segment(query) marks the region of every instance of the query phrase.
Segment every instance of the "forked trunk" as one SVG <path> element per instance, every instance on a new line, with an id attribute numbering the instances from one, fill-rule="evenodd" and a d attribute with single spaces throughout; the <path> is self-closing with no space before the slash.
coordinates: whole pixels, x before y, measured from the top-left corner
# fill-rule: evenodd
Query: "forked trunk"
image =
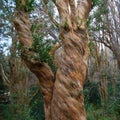
<path id="1" fill-rule="evenodd" d="M 74 0 L 64 1 L 66 0 L 56 0 L 56 2 L 55 3 L 58 9 L 60 16 L 61 23 L 60 26 L 60 36 L 62 40 L 62 49 L 59 60 L 58 65 L 58 69 L 56 75 L 56 79 L 53 92 L 53 96 L 51 109 L 52 115 L 52 120 L 86 120 L 86 115 L 84 107 L 83 86 L 83 84 L 86 78 L 87 67 L 87 62 L 89 54 L 88 41 L 87 35 L 86 24 L 90 9 L 91 5 L 91 0 L 87 1 L 88 0 L 81 1 L 83 0 L 78 0 L 77 8 L 76 8 Z"/>
<path id="2" fill-rule="evenodd" d="M 30 30 L 30 25 L 28 15 L 21 7 L 21 11 L 17 12 L 16 11 L 15 17 L 15 21 L 14 21 L 16 29 L 18 33 L 20 42 L 22 43 L 23 57 L 25 62 L 29 68 L 38 78 L 40 82 L 41 90 L 43 95 L 45 108 L 45 114 L 46 120 L 86 120 L 86 115 L 84 107 L 83 88 L 83 84 L 86 78 L 87 64 L 87 62 L 89 54 L 88 42 L 86 26 L 87 19 L 89 14 L 92 2 L 91 0 L 78 0 L 77 5 L 76 7 L 75 2 L 74 0 L 53 0 L 53 1 L 58 9 L 60 17 L 60 36 L 62 40 L 62 49 L 58 63 L 58 69 L 56 75 L 54 76 L 50 68 L 47 64 L 42 62 L 35 59 L 38 55 L 33 51 L 31 51 L 32 43 L 32 38 Z M 56 78 L 55 82 L 53 82 L 54 78 Z M 25 3 L 25 0 L 23 0 L 23 3 Z"/>

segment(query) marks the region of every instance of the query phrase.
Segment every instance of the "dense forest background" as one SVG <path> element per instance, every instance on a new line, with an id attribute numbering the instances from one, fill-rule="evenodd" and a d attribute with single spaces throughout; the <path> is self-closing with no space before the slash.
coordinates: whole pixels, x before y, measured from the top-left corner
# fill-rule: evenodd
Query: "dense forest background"
<path id="1" fill-rule="evenodd" d="M 92 10 L 87 21 L 89 44 L 90 54 L 88 71 L 87 78 L 84 84 L 84 88 L 83 93 L 79 93 L 84 95 L 84 99 L 87 116 L 87 120 L 118 120 L 120 117 L 120 53 L 120 0 L 93 0 Z M 0 5 L 0 69 L 0 120 L 45 120 L 44 109 L 44 104 L 43 99 L 40 88 L 39 82 L 35 75 L 28 69 L 23 60 L 23 51 L 16 32 L 13 20 L 14 18 L 14 13 L 16 8 L 16 4 L 15 0 L 1 0 Z M 32 50 L 36 51 L 39 55 L 42 61 L 46 62 L 51 67 L 53 72 L 55 73 L 57 68 L 56 64 L 57 58 L 61 49 L 61 39 L 59 35 L 59 27 L 57 23 L 60 21 L 57 10 L 55 6 L 51 0 L 46 1 L 32 0 L 28 0 L 28 3 L 24 6 L 26 10 L 29 14 L 31 24 L 31 28 L 32 36 L 34 41 L 32 46 Z M 67 24 L 63 27 L 67 28 Z M 53 54 L 56 54 L 54 59 Z"/>

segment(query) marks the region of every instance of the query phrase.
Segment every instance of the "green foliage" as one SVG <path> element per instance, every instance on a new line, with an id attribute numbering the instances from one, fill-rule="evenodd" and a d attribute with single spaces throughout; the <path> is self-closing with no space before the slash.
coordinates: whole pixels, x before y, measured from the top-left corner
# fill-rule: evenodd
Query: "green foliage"
<path id="1" fill-rule="evenodd" d="M 4 93 L 6 89 L 5 88 L 2 78 L 2 76 L 0 76 L 0 95 Z"/>
<path id="2" fill-rule="evenodd" d="M 118 116 L 120 116 L 120 98 L 116 98 L 118 99 L 111 99 L 108 107 L 109 113 L 112 114 L 114 113 L 115 114 Z"/>
<path id="3" fill-rule="evenodd" d="M 17 50 L 18 50 L 16 54 L 22 58 L 23 57 L 22 48 L 22 44 L 18 42 L 19 43 L 16 43 Z"/>
<path id="4" fill-rule="evenodd" d="M 13 120 L 15 119 L 16 120 L 34 120 L 32 116 L 30 116 L 30 107 L 26 105 L 25 105 L 22 111 L 19 113 L 14 117 L 13 116 Z"/>
<path id="5" fill-rule="evenodd" d="M 2 111 L 2 114 L 3 120 L 12 120 L 11 116 L 10 109 L 11 106 L 2 104 L 0 104 L 0 107 Z"/>
<path id="6" fill-rule="evenodd" d="M 82 95 L 83 94 L 83 90 L 81 90 L 80 92 L 79 90 L 79 95 Z"/>
<path id="7" fill-rule="evenodd" d="M 91 14 L 89 18 L 90 18 L 88 21 L 89 25 L 90 26 L 88 26 L 90 31 L 91 31 L 92 34 L 93 32 L 93 36 L 96 32 L 100 32 L 99 31 L 104 29 L 105 31 L 106 27 L 105 25 L 107 24 L 106 13 L 107 14 L 108 13 L 108 9 L 106 0 L 102 1 L 104 0 L 93 0 L 93 6 L 95 6 L 95 8 L 93 10 L 93 14 Z M 106 24 L 104 24 L 105 22 Z"/>
<path id="8" fill-rule="evenodd" d="M 94 48 L 94 44 L 91 40 L 88 45 L 90 50 L 90 53 L 93 54 Z"/>
<path id="9" fill-rule="evenodd" d="M 34 1 L 36 0 L 26 0 L 26 2 L 24 2 L 21 0 L 14 0 L 16 1 L 17 9 L 20 10 L 18 9 L 25 10 L 27 12 L 32 12 L 30 11 L 34 10 Z"/>
<path id="10" fill-rule="evenodd" d="M 65 21 L 63 26 L 65 30 L 68 30 L 69 28 L 69 24 L 68 26 L 67 20 Z"/>
<path id="11" fill-rule="evenodd" d="M 89 107 L 86 112 L 87 112 L 87 120 L 113 120 L 111 117 L 107 116 L 108 115 L 104 112 L 103 108 L 99 108 L 99 109 L 94 107 L 93 105 L 89 105 Z"/>
<path id="12" fill-rule="evenodd" d="M 40 58 L 42 62 L 48 62 L 46 63 L 51 64 L 52 60 L 52 58 L 49 54 L 49 52 L 52 46 L 50 43 L 50 42 L 49 38 L 47 41 L 46 39 L 44 43 L 44 41 L 43 36 L 39 35 L 41 36 L 37 35 L 33 35 L 34 40 L 33 45 L 33 50 L 38 53 L 39 53 Z"/>
<path id="13" fill-rule="evenodd" d="M 0 110 L 2 110 L 2 114 L 3 120 L 45 120 L 44 108 L 44 104 L 42 95 L 39 89 L 40 89 L 39 86 L 39 85 L 37 86 L 33 86 L 29 91 L 29 93 L 30 95 L 36 92 L 36 90 L 38 91 L 35 96 L 31 99 L 30 100 L 29 97 L 29 95 L 27 99 L 26 97 L 26 102 L 23 106 L 23 104 L 20 105 L 19 103 L 16 103 L 12 104 L 14 103 L 4 104 L 0 104 L 0 108 L 1 108 Z M 27 101 L 29 98 L 30 101 L 28 105 L 27 102 Z M 15 94 L 14 96 L 16 96 Z"/>
<path id="14" fill-rule="evenodd" d="M 84 86 L 84 97 L 85 95 L 86 108 L 87 108 L 89 104 L 92 104 L 96 106 L 101 106 L 101 99 L 99 91 L 99 85 L 93 82 L 87 82 Z"/>
<path id="15" fill-rule="evenodd" d="M 25 10 L 28 12 L 32 12 L 30 11 L 34 10 L 34 0 L 27 0 L 25 7 Z"/>
<path id="16" fill-rule="evenodd" d="M 31 101 L 31 111 L 30 112 L 31 116 L 33 116 L 35 120 L 45 120 L 44 106 L 43 98 L 41 93 L 39 90 L 38 92 L 33 98 Z"/>
<path id="17" fill-rule="evenodd" d="M 49 39 L 45 39 L 47 40 L 43 39 L 43 36 L 41 35 L 34 34 L 33 37 L 34 40 L 32 48 L 33 50 L 34 51 L 39 54 L 39 55 L 41 62 L 49 63 L 47 64 L 53 69 L 51 70 L 56 71 L 56 67 L 53 62 L 53 56 L 50 56 L 49 52 L 50 52 L 52 45 L 53 47 L 54 42 Z"/>
<path id="18" fill-rule="evenodd" d="M 100 4 L 100 0 L 92 0 L 93 7 L 99 5 Z"/>
<path id="19" fill-rule="evenodd" d="M 91 22 L 91 16 L 89 16 L 89 18 L 87 20 L 87 27 L 89 27 Z"/>
<path id="20" fill-rule="evenodd" d="M 106 108 L 103 106 L 97 107 L 92 104 L 88 104 L 86 111 L 87 113 L 87 120 L 118 120 L 120 117 L 119 109 L 120 111 L 119 107 L 120 109 L 120 101 L 119 103 L 120 99 L 115 100 L 117 101 L 111 100 L 109 100 L 108 103 L 108 108 Z"/>
<path id="21" fill-rule="evenodd" d="M 108 93 L 108 99 L 107 103 L 104 104 L 102 103 L 101 102 L 99 91 L 99 87 L 98 84 L 96 84 L 92 82 L 89 82 L 85 84 L 84 89 L 85 100 L 85 104 L 87 115 L 87 120 L 119 120 L 120 116 L 120 96 L 119 92 L 120 88 L 120 84 L 118 83 L 117 82 L 116 89 L 116 96 L 114 96 L 112 90 L 113 92 L 112 87 L 112 83 L 109 83 L 107 87 Z M 111 77 L 109 79 L 109 81 L 111 81 L 110 79 L 114 79 Z M 117 79 L 119 79 L 120 78 L 119 75 Z"/>
<path id="22" fill-rule="evenodd" d="M 5 104 L 7 105 L 4 104 L 0 105 L 0 106 L 2 109 L 3 120 L 35 120 L 31 117 L 33 116 L 30 116 L 30 107 L 26 105 L 22 106 L 14 104 Z M 21 111 L 12 111 L 15 109 L 19 110 Z M 22 107 L 22 111 L 21 109 Z"/>

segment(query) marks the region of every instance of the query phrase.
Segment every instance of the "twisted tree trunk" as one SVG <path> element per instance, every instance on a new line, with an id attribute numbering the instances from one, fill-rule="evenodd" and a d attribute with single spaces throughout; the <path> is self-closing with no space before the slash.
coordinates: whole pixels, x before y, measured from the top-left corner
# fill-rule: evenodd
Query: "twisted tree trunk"
<path id="1" fill-rule="evenodd" d="M 47 64 L 33 58 L 35 58 L 39 56 L 33 51 L 31 51 L 32 43 L 32 37 L 30 29 L 30 24 L 28 14 L 24 9 L 21 9 L 15 13 L 15 19 L 14 21 L 15 27 L 18 33 L 19 39 L 22 45 L 23 54 L 23 58 L 25 62 L 28 67 L 38 78 L 40 82 L 40 85 L 44 100 L 45 112 L 45 114 L 46 120 L 84 120 L 86 119 L 86 115 L 84 107 L 83 89 L 83 85 L 85 78 L 86 80 L 87 62 L 89 54 L 88 41 L 86 29 L 86 24 L 87 20 L 90 10 L 92 2 L 91 0 L 78 0 L 77 6 L 75 5 L 75 1 L 73 0 L 53 0 L 58 9 L 60 17 L 60 34 L 62 41 L 62 49 L 58 64 L 58 69 L 56 75 L 54 76 L 50 68 Z M 55 82 L 53 82 L 55 77 L 56 78 Z M 25 0 L 23 0 L 23 3 L 25 3 Z"/>

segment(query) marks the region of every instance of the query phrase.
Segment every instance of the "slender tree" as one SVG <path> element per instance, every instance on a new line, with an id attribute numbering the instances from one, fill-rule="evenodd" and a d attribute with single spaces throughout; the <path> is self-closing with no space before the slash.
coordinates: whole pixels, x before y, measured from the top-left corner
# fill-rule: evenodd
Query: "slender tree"
<path id="1" fill-rule="evenodd" d="M 59 60 L 58 62 L 57 60 L 58 67 L 57 71 L 54 75 L 49 65 L 41 60 L 36 52 L 32 50 L 33 39 L 32 36 L 30 29 L 31 28 L 30 24 L 29 15 L 28 13 L 30 9 L 30 4 L 28 0 L 16 0 L 16 8 L 14 20 L 14 24 L 17 31 L 19 38 L 20 43 L 21 41 L 22 47 L 22 57 L 24 60 L 29 69 L 37 76 L 39 80 L 44 101 L 45 114 L 46 120 L 84 120 L 86 119 L 86 115 L 84 107 L 83 88 L 83 84 L 86 78 L 87 66 L 88 68 L 87 62 L 89 54 L 88 42 L 86 22 L 91 8 L 92 0 L 79 0 L 77 1 L 77 5 L 75 4 L 75 0 L 53 0 L 53 1 L 57 8 L 60 16 L 60 22 L 59 26 L 60 32 L 60 37 L 62 40 L 62 49 L 60 53 Z M 50 16 L 52 21 L 57 25 L 55 19 Z M 47 4 L 45 0 L 41 0 L 46 4 Z"/>
<path id="2" fill-rule="evenodd" d="M 95 37 L 92 39 L 98 42 L 102 43 L 112 51 L 116 58 L 118 65 L 119 69 L 120 67 L 120 39 L 119 35 L 120 36 L 119 32 L 120 30 L 119 23 L 120 25 L 120 17 L 119 13 L 120 15 L 119 7 L 120 3 L 119 1 L 107 0 L 101 0 L 97 3 L 96 7 L 97 5 L 96 9 L 97 8 L 94 12 L 95 13 L 91 15 L 92 20 L 91 23 L 92 23 L 90 28 L 90 32 L 94 34 L 91 35 Z M 94 22 L 93 20 L 94 18 Z"/>

